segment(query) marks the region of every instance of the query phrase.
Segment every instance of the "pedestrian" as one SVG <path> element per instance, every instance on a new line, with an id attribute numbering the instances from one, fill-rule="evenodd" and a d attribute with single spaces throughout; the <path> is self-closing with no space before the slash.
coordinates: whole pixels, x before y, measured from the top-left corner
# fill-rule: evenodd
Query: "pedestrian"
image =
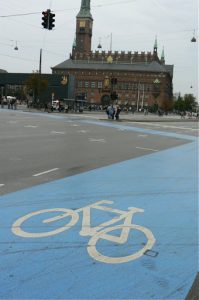
<path id="1" fill-rule="evenodd" d="M 48 104 L 46 102 L 44 105 L 44 112 L 48 111 Z"/>
<path id="2" fill-rule="evenodd" d="M 65 113 L 68 113 L 69 109 L 69 107 L 66 103 L 65 108 Z"/>
<path id="3" fill-rule="evenodd" d="M 13 104 L 13 109 L 16 110 L 17 108 L 17 99 L 15 97 Z"/>
<path id="4" fill-rule="evenodd" d="M 1 108 L 4 108 L 4 100 L 5 99 L 1 98 Z"/>
<path id="5" fill-rule="evenodd" d="M 116 120 L 119 120 L 119 116 L 121 111 L 121 109 L 119 105 L 117 105 L 116 108 L 115 112 L 115 116 Z"/>
<path id="6" fill-rule="evenodd" d="M 47 107 L 47 111 L 48 113 L 53 112 L 53 107 L 51 103 L 52 102 L 48 102 Z"/>
<path id="7" fill-rule="evenodd" d="M 11 100 L 7 98 L 7 101 L 8 109 L 12 108 L 11 107 Z"/>
<path id="8" fill-rule="evenodd" d="M 109 105 L 107 109 L 108 120 L 109 119 L 110 119 L 114 120 L 115 110 L 113 106 L 114 105 Z"/>

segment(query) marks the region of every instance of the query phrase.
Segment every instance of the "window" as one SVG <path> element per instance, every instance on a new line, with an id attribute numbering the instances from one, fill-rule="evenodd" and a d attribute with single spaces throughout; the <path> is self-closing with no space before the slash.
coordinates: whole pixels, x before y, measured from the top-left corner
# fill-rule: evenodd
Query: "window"
<path id="1" fill-rule="evenodd" d="M 122 90 L 125 89 L 125 84 L 123 83 L 121 83 L 121 88 Z"/>
<path id="2" fill-rule="evenodd" d="M 139 84 L 139 89 L 140 91 L 144 91 L 144 84 Z"/>
<path id="3" fill-rule="evenodd" d="M 124 89 L 127 90 L 128 90 L 128 83 L 124 83 Z"/>
<path id="4" fill-rule="evenodd" d="M 102 82 L 98 82 L 98 88 L 102 88 L 103 86 Z"/>
<path id="5" fill-rule="evenodd" d="M 83 86 L 82 81 L 78 81 L 78 88 L 82 88 Z"/>
<path id="6" fill-rule="evenodd" d="M 89 82 L 85 82 L 84 84 L 85 88 L 88 88 L 89 86 Z"/>
<path id="7" fill-rule="evenodd" d="M 91 82 L 91 88 L 96 88 L 96 83 L 95 82 Z"/>
<path id="8" fill-rule="evenodd" d="M 138 87 L 138 85 L 139 84 L 135 83 L 133 85 L 133 91 L 137 91 Z"/>

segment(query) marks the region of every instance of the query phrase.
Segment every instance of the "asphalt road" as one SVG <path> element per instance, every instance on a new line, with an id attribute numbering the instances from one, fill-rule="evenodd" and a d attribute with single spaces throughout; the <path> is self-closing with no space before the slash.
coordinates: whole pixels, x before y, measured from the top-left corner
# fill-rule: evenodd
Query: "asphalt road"
<path id="1" fill-rule="evenodd" d="M 85 120 L 91 120 L 100 119 L 101 124 L 103 115 L 96 114 L 72 115 L 29 113 L 23 113 L 19 111 L 0 110 L 0 194 L 4 194 L 8 193 L 42 183 L 91 170 L 97 168 L 162 150 L 168 148 L 187 143 L 187 140 L 156 135 L 126 130 L 125 128 L 117 127 L 118 123 L 114 122 L 117 128 L 100 126 L 96 124 L 85 123 Z M 190 123 L 182 122 L 178 123 L 158 122 L 137 122 L 126 120 L 122 124 L 130 127 L 145 128 L 189 135 L 194 135 L 198 134 L 197 122 Z"/>

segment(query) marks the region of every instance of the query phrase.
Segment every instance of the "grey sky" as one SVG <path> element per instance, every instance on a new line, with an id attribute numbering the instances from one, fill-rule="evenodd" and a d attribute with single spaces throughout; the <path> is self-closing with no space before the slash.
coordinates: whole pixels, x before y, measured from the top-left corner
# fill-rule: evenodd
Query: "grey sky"
<path id="1" fill-rule="evenodd" d="M 197 98 L 198 92 L 198 0 L 91 0 L 91 12 L 94 20 L 92 46 L 92 50 L 97 50 L 97 46 L 100 38 L 104 50 L 110 50 L 110 35 L 112 32 L 112 51 L 152 51 L 156 34 L 158 39 L 158 52 L 160 56 L 163 46 L 165 50 L 166 64 L 174 64 L 174 92 L 189 93 L 193 93 Z M 51 73 L 51 67 L 56 65 L 68 58 L 70 53 L 75 34 L 76 16 L 80 8 L 81 0 L 0 0 L 0 68 L 12 72 L 25 72 L 29 73 L 39 68 L 39 54 L 41 47 L 43 50 L 42 73 Z M 44 30 L 41 25 L 42 11 L 49 8 L 56 14 L 55 29 L 52 31 Z M 1 17 L 3 16 L 27 13 L 36 13 L 34 14 L 14 17 Z M 194 29 L 197 39 L 197 43 L 191 43 L 191 38 L 193 37 Z M 13 50 L 17 43 L 19 51 Z"/>

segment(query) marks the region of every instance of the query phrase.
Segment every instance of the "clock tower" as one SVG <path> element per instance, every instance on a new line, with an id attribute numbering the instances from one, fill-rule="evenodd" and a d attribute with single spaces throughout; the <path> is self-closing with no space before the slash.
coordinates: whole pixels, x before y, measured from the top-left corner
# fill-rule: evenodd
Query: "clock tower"
<path id="1" fill-rule="evenodd" d="M 92 33 L 93 20 L 92 16 L 90 12 L 90 0 L 82 0 L 81 2 L 81 6 L 80 11 L 77 16 L 76 19 L 76 35 L 75 48 L 73 45 L 73 56 L 77 53 L 90 53 L 91 49 Z"/>

